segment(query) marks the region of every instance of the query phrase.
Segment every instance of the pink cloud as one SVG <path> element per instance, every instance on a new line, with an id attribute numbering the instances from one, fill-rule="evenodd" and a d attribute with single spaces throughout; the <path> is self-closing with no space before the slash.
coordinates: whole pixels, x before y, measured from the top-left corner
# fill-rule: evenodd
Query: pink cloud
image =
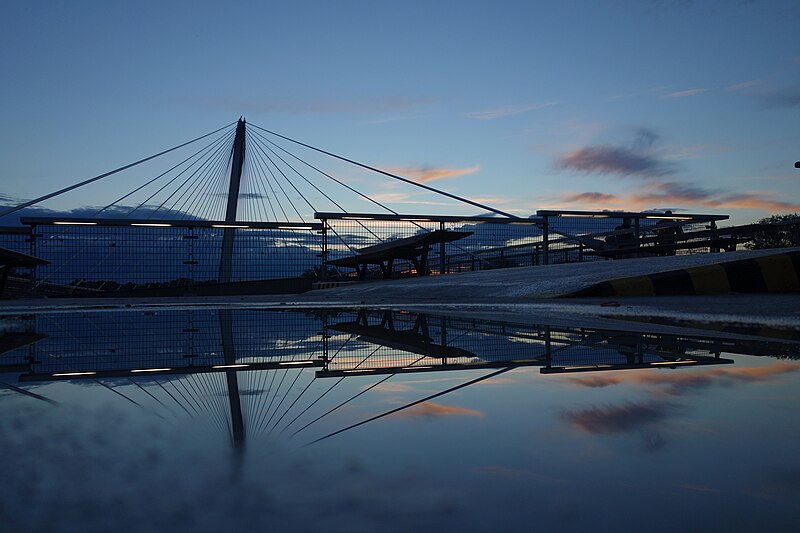
<path id="1" fill-rule="evenodd" d="M 484 413 L 476 410 L 454 406 L 448 406 L 431 402 L 425 402 L 392 415 L 396 417 L 410 417 L 436 418 L 446 416 L 470 416 L 483 417 Z"/>
<path id="2" fill-rule="evenodd" d="M 403 176 L 419 183 L 425 183 L 436 180 L 461 176 L 471 174 L 480 170 L 479 165 L 466 168 L 451 168 L 429 167 L 391 167 L 384 169 L 389 172 Z"/>

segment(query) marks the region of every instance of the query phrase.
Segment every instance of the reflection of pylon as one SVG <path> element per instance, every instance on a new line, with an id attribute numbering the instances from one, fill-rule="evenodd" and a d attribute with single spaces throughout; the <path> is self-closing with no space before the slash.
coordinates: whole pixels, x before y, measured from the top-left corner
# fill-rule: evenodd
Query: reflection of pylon
<path id="1" fill-rule="evenodd" d="M 244 444 L 245 432 L 238 381 L 237 371 L 233 368 L 226 371 L 227 392 L 229 401 L 231 418 L 231 428 L 233 441 L 235 448 L 241 448 Z M 233 334 L 232 314 L 231 310 L 218 309 L 221 336 L 225 365 L 236 365 L 236 355 Z"/>

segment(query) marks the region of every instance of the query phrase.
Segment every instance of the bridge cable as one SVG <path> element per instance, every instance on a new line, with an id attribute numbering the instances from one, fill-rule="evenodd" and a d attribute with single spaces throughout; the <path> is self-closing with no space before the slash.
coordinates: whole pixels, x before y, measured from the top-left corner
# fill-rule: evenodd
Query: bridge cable
<path id="1" fill-rule="evenodd" d="M 200 160 L 194 163 L 182 171 L 153 193 L 141 203 L 127 214 L 128 217 L 134 212 L 145 205 L 149 201 L 171 184 L 186 172 L 190 170 L 193 165 Z M 198 172 L 201 168 L 207 164 L 208 158 L 203 160 L 199 168 L 194 171 L 192 175 Z M 227 137 L 223 138 L 220 146 L 224 145 L 228 138 L 232 137 L 233 133 L 229 133 Z M 219 145 L 213 149 L 215 150 L 210 157 L 214 157 L 219 149 Z M 211 153 L 211 150 L 207 151 Z M 207 153 L 202 155 L 207 155 Z"/>
<path id="2" fill-rule="evenodd" d="M 183 191 L 167 210 L 167 212 L 176 211 L 175 206 L 190 192 L 196 192 L 201 185 L 209 182 L 213 179 L 214 173 L 218 172 L 222 166 L 225 159 L 224 155 L 226 151 L 224 146 L 220 146 L 215 154 L 209 157 L 198 170 L 184 180 L 179 187 L 168 196 L 159 206 L 157 210 L 161 209 L 168 201 L 180 191 Z M 196 202 L 202 195 L 191 195 L 188 197 Z M 185 204 L 185 200 L 181 207 L 182 209 Z M 189 183 L 188 187 L 183 187 Z"/>
<path id="3" fill-rule="evenodd" d="M 252 182 L 254 189 L 259 196 L 259 198 L 263 211 L 262 221 L 270 221 L 269 214 L 270 210 L 272 213 L 272 220 L 278 223 L 278 218 L 273 205 L 271 197 L 267 192 L 264 183 L 264 179 L 259 177 L 259 175 L 265 173 L 259 167 L 257 159 L 251 157 L 247 159 L 250 164 L 251 170 L 249 177 L 249 181 Z M 267 205 L 264 203 L 265 198 L 267 202 Z M 268 203 L 269 207 L 269 212 L 267 208 Z"/>
<path id="4" fill-rule="evenodd" d="M 298 216 L 302 221 L 302 217 L 296 207 L 276 176 L 271 167 L 264 158 L 264 156 L 259 154 L 259 150 L 251 151 L 261 158 L 262 163 L 267 170 L 272 179 L 270 183 L 270 188 L 273 181 L 275 184 L 287 200 Z M 281 211 L 283 212 L 287 222 L 289 222 L 288 216 L 283 208 L 283 204 L 278 201 L 277 193 L 276 195 L 276 202 L 281 207 Z M 253 145 L 259 148 L 257 144 Z"/>
<path id="5" fill-rule="evenodd" d="M 257 132 L 253 132 L 258 136 L 282 151 L 325 176 L 326 177 L 339 184 L 351 191 L 395 215 L 398 215 L 399 213 L 377 201 L 365 194 L 350 186 L 302 159 L 290 152 L 273 141 L 268 139 Z M 451 245 L 459 249 L 463 252 L 479 260 L 479 261 L 488 262 L 487 261 L 466 250 L 459 245 L 451 242 Z M 288 140 L 321 152 L 339 158 L 337 156 L 293 140 L 285 137 L 282 137 Z M 416 226 L 420 229 L 426 232 L 432 232 L 433 230 L 426 228 L 415 221 L 410 221 L 412 225 Z M 342 237 L 331 228 L 335 235 L 353 252 L 356 250 L 347 243 L 346 243 Z M 384 242 L 361 222 L 357 221 L 358 224 L 376 237 L 379 241 Z M 389 174 L 388 173 L 363 165 L 366 168 L 385 174 Z M 344 160 L 358 165 L 360 164 L 344 158 Z M 405 181 L 408 181 L 398 176 L 389 175 L 392 177 L 396 177 Z M 256 128 L 264 130 L 253 123 L 252 125 Z M 514 218 L 519 218 L 512 215 L 508 215 Z M 433 189 L 424 185 L 423 187 Z M 411 182 L 416 185 L 420 185 L 413 182 Z"/>
<path id="6" fill-rule="evenodd" d="M 262 151 L 263 154 L 289 184 L 300 196 L 305 203 L 315 212 L 316 210 L 310 202 L 286 175 L 283 171 L 274 161 L 266 151 Z M 293 204 L 292 204 L 296 212 L 302 221 L 305 222 L 305 220 Z M 261 150 L 264 149 L 257 143 L 253 143 Z"/>
<path id="7" fill-rule="evenodd" d="M 302 179 L 321 194 L 343 212 L 347 210 L 308 179 L 270 147 L 267 145 L 267 149 L 293 171 Z M 357 221 L 358 224 L 380 242 L 384 241 L 368 227 L 360 221 Z M 298 157 L 297 159 L 303 162 Z M 273 144 L 271 141 L 267 141 Z"/>
<path id="8" fill-rule="evenodd" d="M 496 376 L 509 371 L 517 367 L 506 367 L 499 370 L 469 381 L 439 392 L 405 405 L 399 407 L 354 424 L 326 435 L 308 443 L 303 447 L 312 445 L 349 430 L 398 412 L 441 396 Z"/>
<path id="9" fill-rule="evenodd" d="M 248 123 L 252 126 L 265 132 L 293 143 L 363 168 L 386 176 L 430 191 L 456 200 L 465 203 L 481 208 L 512 219 L 518 219 L 519 217 L 480 203 L 440 190 L 388 172 L 327 151 L 263 128 L 252 123 Z"/>
<path id="10" fill-rule="evenodd" d="M 182 161 L 178 163 L 166 171 L 153 178 L 142 185 L 124 195 L 96 212 L 91 216 L 92 218 L 98 215 L 102 212 L 117 204 L 117 203 L 134 194 L 149 185 L 168 174 L 179 167 L 197 156 L 203 152 L 210 149 L 210 148 L 226 136 L 222 135 L 221 137 L 216 139 Z M 194 164 L 193 162 L 190 166 Z"/>
<path id="11" fill-rule="evenodd" d="M 123 166 L 111 171 L 70 186 L 32 200 L 25 202 L 7 210 L 0 212 L 0 218 L 25 208 L 70 191 L 112 175 L 140 164 L 171 152 L 217 133 L 233 125 L 235 123 L 230 123 L 214 131 L 153 155 Z"/>
<path id="12" fill-rule="evenodd" d="M 218 179 L 217 174 L 223 166 L 225 160 L 224 153 L 227 151 L 221 148 L 215 155 L 213 160 L 209 159 L 208 163 L 202 173 L 195 176 L 190 182 L 186 181 L 171 196 L 181 192 L 167 208 L 167 213 L 173 213 L 179 217 L 187 217 L 192 210 L 199 209 L 198 217 L 208 219 L 214 219 L 211 215 L 213 203 L 211 199 L 213 195 L 205 195 L 200 193 L 215 183 Z"/>
<path id="13" fill-rule="evenodd" d="M 283 214 L 285 221 L 288 221 L 288 217 L 282 205 L 278 200 L 278 196 L 271 182 L 267 176 L 267 172 L 272 173 L 271 169 L 267 168 L 265 171 L 265 166 L 262 162 L 262 160 L 257 152 L 249 151 L 250 155 L 254 156 L 253 159 L 255 162 L 262 177 L 257 181 L 261 182 L 262 190 L 264 182 L 268 186 L 272 196 L 267 195 L 268 202 L 273 213 L 274 221 L 277 222 L 279 221 L 272 202 L 273 198 Z M 266 195 L 266 189 L 264 189 L 265 193 Z"/>
<path id="14" fill-rule="evenodd" d="M 376 200 L 361 192 L 331 175 L 302 159 L 296 155 L 288 151 L 273 141 L 256 132 L 253 132 L 264 140 L 282 151 L 292 157 L 331 180 L 335 182 L 360 196 L 370 202 L 373 203 L 395 215 L 400 214 Z"/>
<path id="15" fill-rule="evenodd" d="M 326 395 L 345 379 L 345 376 L 342 376 L 329 388 L 297 415 L 280 430 L 279 434 L 283 434 L 292 424 L 310 409 Z M 354 368 L 354 370 L 358 368 L 378 351 L 382 347 L 378 346 L 378 347 L 360 361 Z"/>

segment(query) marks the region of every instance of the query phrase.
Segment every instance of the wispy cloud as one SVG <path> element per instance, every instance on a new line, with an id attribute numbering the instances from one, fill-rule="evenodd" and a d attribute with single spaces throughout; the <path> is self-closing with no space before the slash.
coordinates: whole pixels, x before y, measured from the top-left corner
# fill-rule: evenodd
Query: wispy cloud
<path id="1" fill-rule="evenodd" d="M 571 195 L 564 198 L 564 201 L 569 203 L 588 204 L 596 205 L 603 204 L 615 203 L 619 201 L 619 197 L 612 194 L 597 192 L 584 192 Z"/>
<path id="2" fill-rule="evenodd" d="M 750 98 L 758 103 L 764 109 L 800 107 L 800 85 L 795 85 L 787 84 L 781 85 L 759 80 L 752 80 L 729 86 L 727 89 L 732 92 L 740 93 Z"/>
<path id="3" fill-rule="evenodd" d="M 480 166 L 474 166 L 466 168 L 448 168 L 440 167 L 423 166 L 419 167 L 384 167 L 386 171 L 392 173 L 408 178 L 418 183 L 426 183 L 436 180 L 457 177 L 474 173 L 480 170 Z"/>
<path id="4" fill-rule="evenodd" d="M 471 112 L 465 113 L 464 117 L 477 120 L 490 120 L 517 115 L 553 106 L 560 104 L 556 101 L 550 101 L 552 102 L 534 103 L 504 106 L 488 110 Z"/>
<path id="5" fill-rule="evenodd" d="M 750 90 L 761 85 L 763 82 L 760 80 L 748 80 L 746 81 L 737 83 L 727 86 L 725 90 L 733 92 L 745 91 Z"/>
<path id="6" fill-rule="evenodd" d="M 709 90 L 706 88 L 696 88 L 692 89 L 684 90 L 670 93 L 663 96 L 663 98 L 684 98 L 696 96 L 704 93 Z"/>
<path id="7" fill-rule="evenodd" d="M 195 107 L 229 110 L 238 113 L 265 113 L 304 114 L 367 114 L 406 111 L 429 105 L 439 100 L 438 98 L 424 97 L 410 97 L 395 95 L 375 96 L 354 98 L 342 97 L 338 98 L 334 97 L 285 99 L 244 98 L 212 97 L 195 96 L 182 98 L 183 102 Z"/>
<path id="8" fill-rule="evenodd" d="M 449 406 L 432 402 L 425 402 L 391 415 L 397 417 L 410 417 L 435 418 L 449 416 L 470 416 L 483 417 L 484 413 L 476 410 L 454 406 Z"/>

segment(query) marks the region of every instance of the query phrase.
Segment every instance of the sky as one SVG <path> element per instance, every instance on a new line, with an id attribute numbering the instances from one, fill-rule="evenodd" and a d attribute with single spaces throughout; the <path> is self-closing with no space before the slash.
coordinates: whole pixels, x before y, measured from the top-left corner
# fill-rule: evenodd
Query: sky
<path id="1" fill-rule="evenodd" d="M 0 24 L 0 201 L 11 206 L 92 177 L 222 127 L 238 118 L 336 153 L 524 217 L 544 208 L 637 210 L 668 209 L 685 212 L 731 214 L 731 223 L 747 223 L 772 214 L 800 211 L 800 171 L 792 166 L 800 157 L 800 41 L 797 37 L 800 6 L 796 1 L 570 0 L 566 1 L 292 2 L 83 2 L 7 1 Z M 473 207 L 443 205 L 397 183 L 332 165 L 340 177 L 405 213 L 478 214 Z M 85 188 L 41 204 L 56 211 L 108 204 L 114 194 L 137 186 L 144 174 Z M 349 211 L 375 211 L 358 198 L 343 204 Z"/>

